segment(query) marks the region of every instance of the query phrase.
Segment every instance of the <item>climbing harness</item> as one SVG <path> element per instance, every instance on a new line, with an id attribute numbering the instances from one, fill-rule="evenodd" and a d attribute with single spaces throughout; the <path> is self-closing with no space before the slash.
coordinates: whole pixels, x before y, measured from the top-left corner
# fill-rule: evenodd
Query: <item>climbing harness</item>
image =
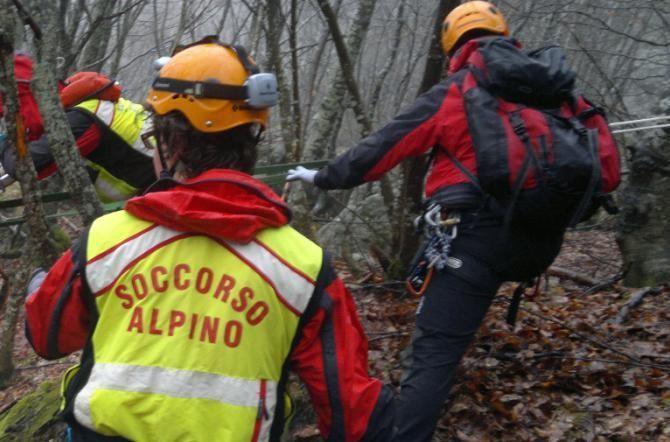
<path id="1" fill-rule="evenodd" d="M 415 256 L 410 267 L 410 271 L 407 281 L 407 289 L 414 296 L 419 297 L 423 295 L 431 279 L 434 269 L 441 271 L 448 265 L 451 243 L 457 237 L 460 214 L 456 212 L 450 212 L 444 217 L 445 210 L 438 204 L 431 204 L 425 212 L 415 220 L 415 226 L 419 232 L 423 233 L 426 240 Z"/>

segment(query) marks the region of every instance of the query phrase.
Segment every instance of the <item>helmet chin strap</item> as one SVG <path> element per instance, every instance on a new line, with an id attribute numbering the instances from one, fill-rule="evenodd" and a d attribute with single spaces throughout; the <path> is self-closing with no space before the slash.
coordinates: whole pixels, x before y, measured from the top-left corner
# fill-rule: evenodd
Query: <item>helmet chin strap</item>
<path id="1" fill-rule="evenodd" d="M 175 164 L 170 168 L 168 168 L 166 159 L 165 158 L 162 147 L 160 145 L 155 148 L 157 148 L 160 161 L 161 165 L 161 170 L 159 174 L 158 180 L 168 179 L 172 179 L 175 167 Z"/>
<path id="2" fill-rule="evenodd" d="M 177 162 L 171 167 L 168 167 L 162 148 L 161 149 L 160 145 L 156 147 L 161 165 L 161 170 L 158 179 L 147 188 L 143 193 L 146 194 L 151 192 L 168 190 L 178 184 L 179 184 L 179 181 L 175 180 L 173 176 L 175 171 Z"/>

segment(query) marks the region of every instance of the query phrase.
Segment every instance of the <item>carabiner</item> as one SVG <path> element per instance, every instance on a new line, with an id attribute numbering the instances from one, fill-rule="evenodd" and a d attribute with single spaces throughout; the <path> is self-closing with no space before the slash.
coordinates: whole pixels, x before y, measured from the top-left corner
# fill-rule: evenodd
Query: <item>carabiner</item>
<path id="1" fill-rule="evenodd" d="M 428 209 L 424 215 L 424 219 L 429 226 L 434 227 L 439 227 L 441 219 L 441 205 L 435 205 Z"/>

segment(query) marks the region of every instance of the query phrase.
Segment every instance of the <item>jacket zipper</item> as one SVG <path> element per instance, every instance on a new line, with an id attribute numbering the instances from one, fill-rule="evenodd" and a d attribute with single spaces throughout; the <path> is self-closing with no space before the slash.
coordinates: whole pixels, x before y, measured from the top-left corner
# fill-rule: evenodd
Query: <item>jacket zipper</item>
<path id="1" fill-rule="evenodd" d="M 259 398 L 258 409 L 252 438 L 252 442 L 258 442 L 263 421 L 263 420 L 269 418 L 268 413 L 266 407 L 266 380 L 261 380 Z"/>

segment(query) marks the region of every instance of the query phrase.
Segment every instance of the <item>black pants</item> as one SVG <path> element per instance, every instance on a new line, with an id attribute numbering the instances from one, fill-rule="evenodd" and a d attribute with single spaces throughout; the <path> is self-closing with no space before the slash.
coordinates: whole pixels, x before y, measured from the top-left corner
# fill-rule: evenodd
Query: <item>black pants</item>
<path id="1" fill-rule="evenodd" d="M 403 376 L 400 395 L 396 403 L 395 436 L 394 440 L 412 442 L 429 441 L 433 435 L 442 407 L 452 385 L 457 367 L 479 327 L 500 285 L 507 280 L 525 280 L 537 275 L 550 265 L 560 248 L 564 232 L 548 233 L 504 227 L 499 219 L 493 215 L 465 213 L 459 226 L 458 236 L 453 240 L 451 256 L 456 259 L 445 270 L 434 273 L 417 311 L 416 326 L 411 345 L 402 358 L 405 369 Z"/>

